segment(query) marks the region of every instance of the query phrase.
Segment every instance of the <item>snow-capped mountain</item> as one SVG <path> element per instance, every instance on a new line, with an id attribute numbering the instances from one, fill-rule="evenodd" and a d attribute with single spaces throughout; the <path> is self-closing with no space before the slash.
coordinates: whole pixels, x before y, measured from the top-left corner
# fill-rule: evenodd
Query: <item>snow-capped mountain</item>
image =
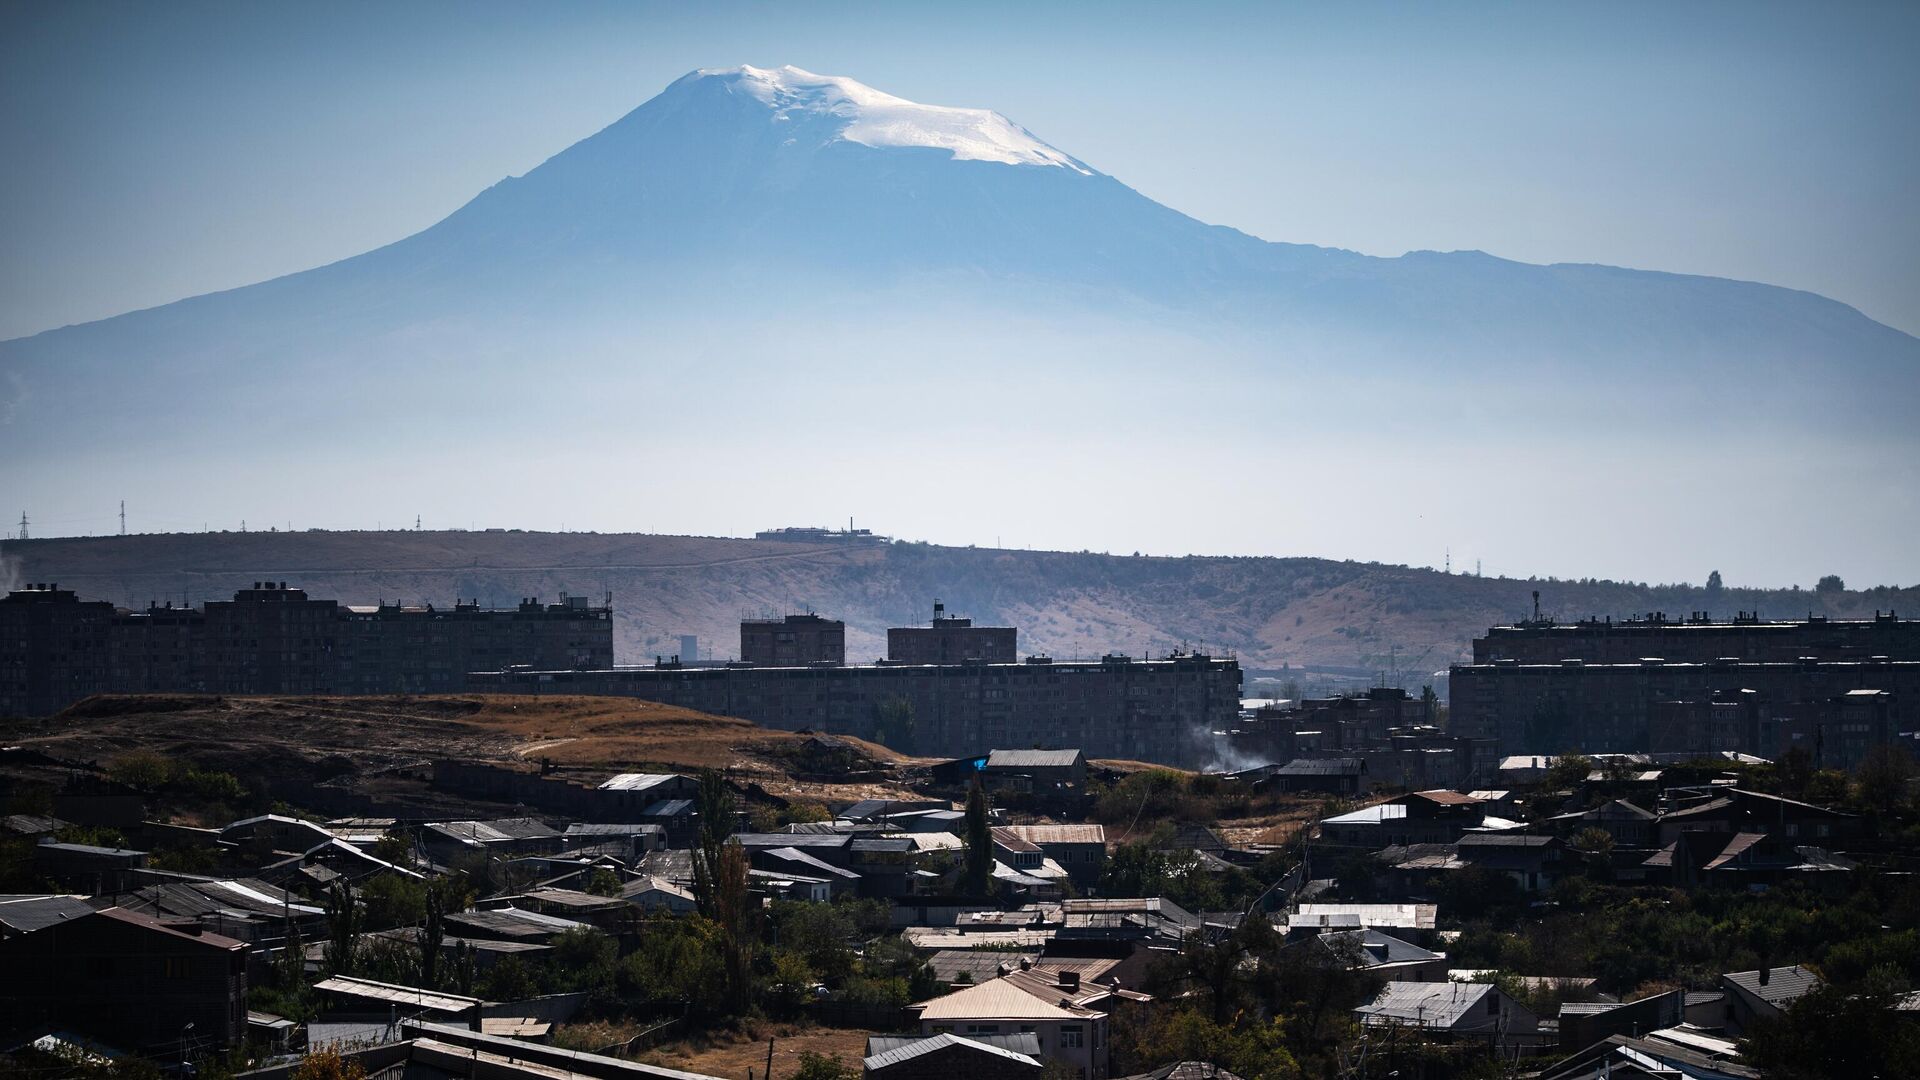
<path id="1" fill-rule="evenodd" d="M 1486 468 L 1503 455 L 1488 439 L 1606 439 L 1699 426 L 1785 438 L 1860 437 L 1867 460 L 1912 450 L 1911 417 L 1920 401 L 1920 342 L 1820 296 L 1760 284 L 1585 265 L 1528 266 L 1476 252 L 1417 252 L 1393 259 L 1263 240 L 1165 208 L 991 110 L 919 105 L 838 76 L 745 67 L 694 71 L 614 123 L 520 177 L 502 180 L 428 230 L 355 258 L 261 284 L 0 344 L 0 454 L 20 476 L 49 469 L 47 483 L 92 483 L 59 453 L 57 434 L 83 417 L 115 456 L 146 463 L 187 451 L 211 461 L 237 442 L 292 483 L 339 485 L 345 477 L 316 473 L 316 446 L 340 447 L 340 433 L 430 446 L 542 414 L 588 415 L 605 454 L 664 454 L 644 416 L 678 425 L 674 439 L 704 440 L 729 423 L 776 423 L 796 408 L 853 447 L 898 437 L 900 417 L 938 404 L 952 418 L 1057 433 L 1084 409 L 1129 420 L 1128 446 L 1173 457 L 1246 403 L 1313 413 L 1421 414 L 1449 452 L 1413 454 L 1394 467 L 1396 490 L 1418 489 L 1429 467 Z M 998 463 L 1045 462 L 1045 450 L 1022 444 Z M 830 476 L 858 475 L 864 465 L 851 455 L 822 466 Z M 956 370 L 978 371 L 994 390 L 946 382 Z M 461 460 L 484 472 L 493 451 L 468 445 Z M 1240 464 L 1265 462 L 1250 442 Z"/>

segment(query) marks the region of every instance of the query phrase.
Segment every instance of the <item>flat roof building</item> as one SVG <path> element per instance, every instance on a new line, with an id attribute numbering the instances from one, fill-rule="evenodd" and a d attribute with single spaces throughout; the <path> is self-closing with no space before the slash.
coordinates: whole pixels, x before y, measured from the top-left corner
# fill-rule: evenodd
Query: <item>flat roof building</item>
<path id="1" fill-rule="evenodd" d="M 947 615 L 944 604 L 936 599 L 930 624 L 923 627 L 897 627 L 888 629 L 888 660 L 893 663 L 931 665 L 974 663 L 1013 663 L 1017 658 L 1017 628 L 974 626 L 971 619 Z"/>
<path id="2" fill-rule="evenodd" d="M 818 663 L 841 664 L 846 661 L 844 622 L 809 614 L 787 615 L 780 619 L 744 619 L 740 625 L 740 660 L 760 666 L 779 667 L 805 666 Z"/>

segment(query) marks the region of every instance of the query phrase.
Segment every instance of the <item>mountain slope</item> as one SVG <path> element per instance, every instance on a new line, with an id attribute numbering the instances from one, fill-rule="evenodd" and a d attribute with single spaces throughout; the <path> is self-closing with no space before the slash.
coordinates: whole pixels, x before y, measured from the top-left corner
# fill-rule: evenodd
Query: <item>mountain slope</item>
<path id="1" fill-rule="evenodd" d="M 1257 473 L 1310 461 L 1317 496 L 1362 488 L 1416 501 L 1440 474 L 1490 476 L 1519 463 L 1563 476 L 1594 468 L 1600 443 L 1609 473 L 1716 477 L 1717 498 L 1770 511 L 1826 494 L 1865 501 L 1913 486 L 1920 342 L 1824 297 L 1751 283 L 1592 266 L 1529 266 L 1470 251 L 1383 258 L 1257 239 L 1159 205 L 994 113 L 915 105 L 849 81 L 790 68 L 700 71 L 528 173 L 496 184 L 429 229 L 353 259 L 248 287 L 0 344 L 0 456 L 24 504 L 110 500 L 132 492 L 189 506 L 183 517 L 363 520 L 353 507 L 368 487 L 404 486 L 407 509 L 453 509 L 508 486 L 561 500 L 600 502 L 595 472 L 696 455 L 728 475 L 732 498 L 785 506 L 789 429 L 804 423 L 833 444 L 812 479 L 905 516 L 909 494 L 873 466 L 930 415 L 970 428 L 975 445 L 921 445 L 921 471 L 1011 476 L 1062 455 L 1152 462 L 1133 475 L 1086 478 L 1089 495 L 1117 503 L 1136 482 L 1178 483 L 1178 463 L 1202 454 Z M 1526 482 L 1530 493 L 1449 524 L 1522 534 L 1531 522 L 1592 512 L 1594 499 Z M 1690 513 L 1699 495 L 1668 492 L 1652 506 L 1623 493 L 1606 512 Z M 1287 447 L 1244 402 L 1289 408 Z M 1909 499 L 1869 533 L 1920 524 Z M 956 510 L 1006 528 L 1009 511 L 975 503 Z M 1305 531 L 1298 546 L 1345 551 L 1348 539 Z M 1362 416 L 1369 459 L 1339 451 Z M 1803 475 L 1807 459 L 1846 479 L 1837 489 Z M 538 421 L 539 469 L 522 440 Z M 1683 432 L 1684 446 L 1636 449 Z"/>

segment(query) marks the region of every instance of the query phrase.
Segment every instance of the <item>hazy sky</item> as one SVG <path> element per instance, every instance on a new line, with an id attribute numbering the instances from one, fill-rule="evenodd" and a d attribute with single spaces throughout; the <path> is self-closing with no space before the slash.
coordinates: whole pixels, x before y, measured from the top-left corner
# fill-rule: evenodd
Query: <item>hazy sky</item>
<path id="1" fill-rule="evenodd" d="M 1910 333 L 1920 329 L 1920 4 L 1283 5 L 842 5 L 79 3 L 0 4 L 0 339 L 238 285 L 353 255 L 427 226 L 503 176 L 520 173 L 612 121 L 693 67 L 789 64 L 855 78 L 917 101 L 996 108 L 1073 155 L 1184 212 L 1261 236 L 1394 255 L 1410 249 L 1478 249 L 1531 262 L 1586 261 L 1746 278 L 1822 292 Z"/>

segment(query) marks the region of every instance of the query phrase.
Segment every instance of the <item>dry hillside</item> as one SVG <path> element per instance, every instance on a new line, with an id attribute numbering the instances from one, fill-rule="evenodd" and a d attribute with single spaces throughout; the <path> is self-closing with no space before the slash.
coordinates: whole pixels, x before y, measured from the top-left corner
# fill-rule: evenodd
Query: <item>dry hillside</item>
<path id="1" fill-rule="evenodd" d="M 325 781 L 331 778 L 376 788 L 383 771 L 416 769 L 432 759 L 453 758 L 557 767 L 565 775 L 589 784 L 621 770 L 716 768 L 777 795 L 823 800 L 906 796 L 902 790 L 877 782 L 796 781 L 808 758 L 808 737 L 669 706 L 623 698 L 491 696 L 313 698 L 176 695 L 108 695 L 89 699 L 50 719 L 0 723 L 0 741 L 72 762 L 104 764 L 131 750 L 152 751 L 206 768 L 275 780 Z M 847 737 L 839 738 L 878 769 L 908 761 L 891 750 Z"/>

